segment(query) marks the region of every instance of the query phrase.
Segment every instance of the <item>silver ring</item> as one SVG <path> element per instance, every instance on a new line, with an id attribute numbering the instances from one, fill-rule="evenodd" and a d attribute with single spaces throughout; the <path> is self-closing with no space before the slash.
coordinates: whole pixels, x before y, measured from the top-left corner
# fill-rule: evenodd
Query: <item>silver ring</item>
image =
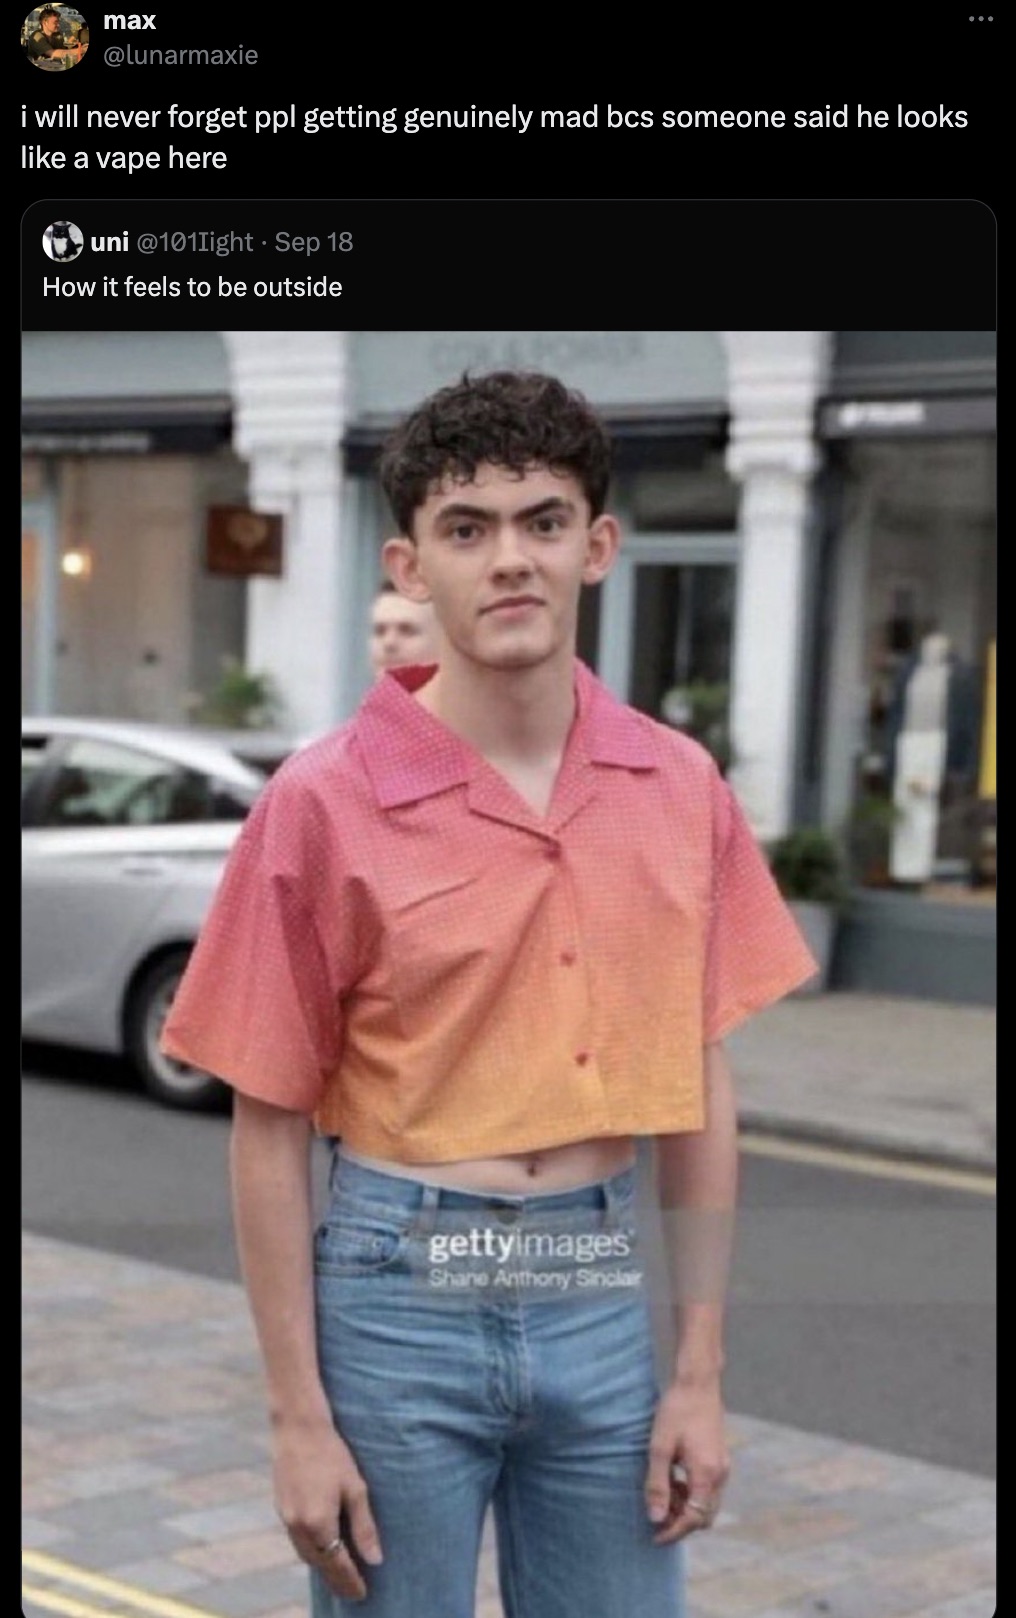
<path id="1" fill-rule="evenodd" d="M 686 1509 L 694 1512 L 704 1518 L 709 1518 L 712 1514 L 714 1509 L 711 1503 L 700 1501 L 692 1497 L 688 1497 L 685 1502 Z"/>
<path id="2" fill-rule="evenodd" d="M 341 1536 L 336 1536 L 326 1545 L 319 1548 L 319 1554 L 323 1556 L 330 1556 L 345 1548 Z"/>

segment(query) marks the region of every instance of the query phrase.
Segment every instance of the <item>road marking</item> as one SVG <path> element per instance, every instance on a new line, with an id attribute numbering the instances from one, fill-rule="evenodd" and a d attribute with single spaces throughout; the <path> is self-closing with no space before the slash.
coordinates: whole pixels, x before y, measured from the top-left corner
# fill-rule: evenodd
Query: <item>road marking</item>
<path id="1" fill-rule="evenodd" d="M 106 1608 L 99 1609 L 80 1601 L 58 1595 L 54 1592 L 40 1589 L 23 1581 L 22 1592 L 24 1602 L 34 1601 L 36 1605 L 46 1611 L 62 1614 L 67 1618 L 96 1618 L 100 1614 L 106 1618 L 111 1609 Z"/>
<path id="2" fill-rule="evenodd" d="M 22 1555 L 23 1568 L 27 1573 L 71 1588 L 69 1592 L 23 1581 L 23 1595 L 44 1610 L 64 1615 L 68 1618 L 136 1618 L 139 1613 L 154 1618 L 219 1618 L 216 1614 L 121 1582 L 42 1553 L 26 1550 Z M 80 1599 L 77 1590 L 108 1599 L 99 1604 Z"/>
<path id="3" fill-rule="evenodd" d="M 768 1157 L 807 1163 L 877 1177 L 924 1183 L 990 1197 L 996 1196 L 996 1177 L 983 1171 L 947 1167 L 869 1153 L 862 1153 L 820 1144 L 767 1136 L 754 1133 L 739 1136 L 739 1144 L 742 1151 Z"/>

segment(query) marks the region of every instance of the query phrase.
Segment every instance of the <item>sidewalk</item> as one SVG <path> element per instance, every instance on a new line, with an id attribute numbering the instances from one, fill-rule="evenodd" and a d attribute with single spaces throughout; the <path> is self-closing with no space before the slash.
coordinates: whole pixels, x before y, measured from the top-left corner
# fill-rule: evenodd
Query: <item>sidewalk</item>
<path id="1" fill-rule="evenodd" d="M 23 1238 L 24 1611 L 32 1618 L 52 1613 L 97 1618 L 306 1618 L 304 1575 L 272 1510 L 260 1371 L 247 1309 L 240 1288 L 28 1234 Z M 735 1468 L 715 1529 L 690 1540 L 691 1618 L 989 1618 L 994 1611 L 994 1485 L 992 1481 L 736 1414 L 732 1415 Z M 790 998 L 752 1020 L 730 1040 L 744 1129 L 994 1172 L 995 1013 L 989 1009 L 843 993 Z M 476 1618 L 502 1618 L 489 1540 L 481 1566 Z"/>
<path id="2" fill-rule="evenodd" d="M 24 1238 L 24 1610 L 29 1618 L 55 1613 L 100 1618 L 306 1618 L 304 1575 L 272 1510 L 261 1382 L 251 1326 L 240 1287 L 29 1235 Z M 734 1471 L 715 1529 L 689 1541 L 692 1618 L 989 1618 L 994 1611 L 995 1489 L 991 1481 L 734 1414 Z M 476 1618 L 501 1618 L 489 1541 L 481 1565 Z"/>
<path id="3" fill-rule="evenodd" d="M 751 1019 L 729 1039 L 743 1129 L 995 1172 L 996 1011 L 992 1008 L 847 992 L 792 996 Z"/>

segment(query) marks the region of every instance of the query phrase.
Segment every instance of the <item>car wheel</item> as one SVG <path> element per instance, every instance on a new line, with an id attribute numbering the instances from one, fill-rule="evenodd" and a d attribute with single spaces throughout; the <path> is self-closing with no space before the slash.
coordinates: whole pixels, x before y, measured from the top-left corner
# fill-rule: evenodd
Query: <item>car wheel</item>
<path id="1" fill-rule="evenodd" d="M 198 1111 L 221 1111 L 227 1108 L 230 1092 L 227 1086 L 208 1073 L 168 1057 L 158 1048 L 161 1031 L 188 959 L 188 951 L 179 950 L 158 960 L 135 984 L 127 1009 L 126 1026 L 127 1052 L 147 1092 L 156 1100 L 169 1107 Z"/>

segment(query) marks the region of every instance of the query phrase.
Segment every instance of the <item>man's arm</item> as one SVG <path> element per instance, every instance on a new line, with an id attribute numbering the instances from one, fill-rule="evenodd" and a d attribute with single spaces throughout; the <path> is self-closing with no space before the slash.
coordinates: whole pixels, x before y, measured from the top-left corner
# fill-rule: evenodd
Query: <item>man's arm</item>
<path id="1" fill-rule="evenodd" d="M 313 1223 L 310 1168 L 311 1125 L 304 1115 L 275 1107 L 237 1092 L 235 1096 L 231 1145 L 231 1171 L 234 1217 L 241 1267 L 265 1367 L 273 1442 L 276 1507 L 300 1557 L 321 1570 L 338 1593 L 361 1598 L 367 1590 L 362 1577 L 347 1551 L 323 1558 L 321 1552 L 339 1533 L 340 1511 L 345 1513 L 352 1541 L 364 1562 L 379 1563 L 381 1550 L 364 1483 L 349 1450 L 337 1432 L 320 1376 L 316 1347 L 313 1268 Z"/>
<path id="2" fill-rule="evenodd" d="M 714 1044 L 704 1051 L 706 1119 L 703 1131 L 658 1137 L 656 1141 L 657 1183 L 670 1294 L 677 1332 L 671 1378 L 660 1400 L 651 1437 L 645 1499 L 651 1520 L 661 1525 L 656 1541 L 666 1544 L 710 1523 L 729 1471 L 722 1392 L 724 1310 L 730 1263 L 737 1192 L 738 1164 L 736 1101 L 728 1063 L 722 1044 Z M 671 1471 L 676 1464 L 684 1470 L 684 1481 L 674 1485 Z"/>

